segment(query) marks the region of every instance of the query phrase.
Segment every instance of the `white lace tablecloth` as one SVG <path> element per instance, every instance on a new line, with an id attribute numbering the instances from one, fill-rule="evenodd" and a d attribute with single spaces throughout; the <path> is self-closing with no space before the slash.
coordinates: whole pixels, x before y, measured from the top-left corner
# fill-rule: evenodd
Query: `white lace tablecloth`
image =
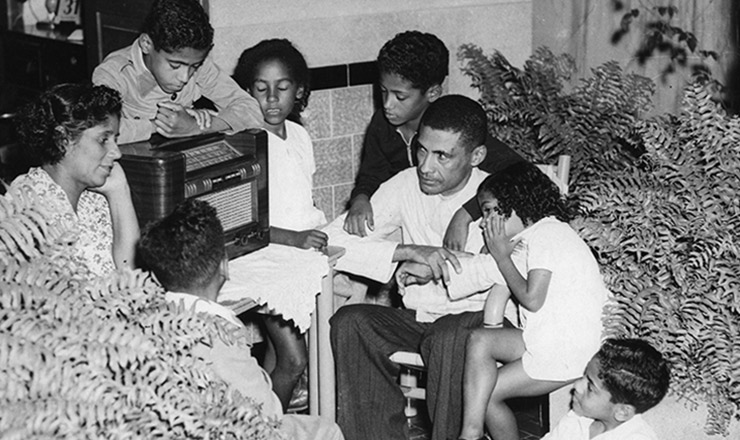
<path id="1" fill-rule="evenodd" d="M 271 243 L 267 247 L 235 259 L 229 262 L 229 279 L 224 285 L 219 296 L 219 302 L 234 302 L 247 298 L 252 298 L 259 304 L 265 306 L 265 312 L 283 316 L 287 320 L 292 320 L 302 333 L 310 327 L 311 315 L 315 308 L 317 294 L 321 291 L 322 279 L 329 271 L 327 256 L 315 250 L 306 250 Z"/>

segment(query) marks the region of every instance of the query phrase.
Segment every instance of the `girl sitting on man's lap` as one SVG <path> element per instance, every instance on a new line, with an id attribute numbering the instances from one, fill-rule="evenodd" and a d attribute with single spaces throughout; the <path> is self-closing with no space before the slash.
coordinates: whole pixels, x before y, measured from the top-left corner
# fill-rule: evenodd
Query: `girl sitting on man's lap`
<path id="1" fill-rule="evenodd" d="M 485 326 L 472 332 L 467 342 L 464 379 L 464 412 L 461 439 L 485 438 L 485 428 L 497 440 L 518 439 L 518 429 L 514 415 L 505 402 L 509 398 L 545 394 L 564 386 L 580 376 L 592 355 L 598 350 L 602 332 L 601 313 L 608 294 L 595 260 L 588 246 L 568 224 L 569 214 L 563 198 L 555 184 L 533 164 L 522 162 L 488 177 L 478 189 L 478 199 L 483 215 L 481 225 L 487 249 L 493 259 L 485 258 L 488 272 L 499 272 L 495 277 L 501 281 L 492 288 L 486 309 Z M 518 305 L 522 328 L 504 327 L 503 304 L 511 297 Z"/>

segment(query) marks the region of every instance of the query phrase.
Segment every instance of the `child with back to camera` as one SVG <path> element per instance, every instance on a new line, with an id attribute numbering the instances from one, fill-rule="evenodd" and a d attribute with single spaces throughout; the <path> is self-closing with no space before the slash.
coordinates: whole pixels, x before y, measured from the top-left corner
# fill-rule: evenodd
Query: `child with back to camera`
<path id="1" fill-rule="evenodd" d="M 166 301 L 181 304 L 187 309 L 205 313 L 222 321 L 226 331 L 232 334 L 231 342 L 226 342 L 215 334 L 210 342 L 204 341 L 195 346 L 192 353 L 194 357 L 203 359 L 216 375 L 244 396 L 252 399 L 261 406 L 263 416 L 278 419 L 285 439 L 306 440 L 343 440 L 343 435 L 335 423 L 317 416 L 284 414 L 279 399 L 273 391 L 270 379 L 251 354 L 250 347 L 239 334 L 244 330 L 244 325 L 232 310 L 216 302 L 222 287 L 228 278 L 229 263 L 225 249 L 223 228 L 214 208 L 204 201 L 193 199 L 187 199 L 176 207 L 168 216 L 150 225 L 137 245 L 137 259 L 142 268 L 151 271 L 166 290 Z"/>
<path id="2" fill-rule="evenodd" d="M 478 199 L 483 215 L 481 227 L 489 254 L 460 258 L 461 272 L 457 274 L 452 271 L 448 291 L 453 299 L 457 288 L 468 282 L 481 283 L 481 287 L 495 285 L 488 300 L 503 304 L 511 294 L 518 304 L 523 328 L 503 327 L 503 307 L 498 307 L 499 317 L 488 316 L 488 328 L 475 329 L 468 338 L 463 382 L 464 396 L 463 426 L 460 439 L 485 439 L 485 427 L 496 440 L 518 439 L 518 430 L 514 416 L 505 401 L 510 398 L 546 394 L 565 385 L 580 375 L 593 353 L 598 350 L 602 330 L 601 313 L 608 294 L 595 260 L 588 246 L 568 224 L 569 214 L 563 198 L 555 184 L 533 164 L 521 162 L 487 178 L 479 187 Z"/>
<path id="3" fill-rule="evenodd" d="M 257 100 L 261 108 L 268 137 L 270 242 L 306 249 L 314 248 L 321 250 L 327 246 L 327 235 L 316 228 L 327 223 L 324 213 L 313 205 L 312 184 L 315 167 L 312 142 L 306 130 L 299 124 L 301 111 L 307 106 L 309 94 L 309 71 L 303 55 L 287 39 L 271 39 L 262 41 L 241 54 L 233 75 L 234 79 Z M 278 316 L 265 315 L 268 333 L 276 351 L 276 364 L 271 374 L 275 390 L 286 409 L 294 388 L 307 363 L 307 356 L 304 338 L 295 327 Z M 269 356 L 265 364 L 272 364 Z"/>
<path id="4" fill-rule="evenodd" d="M 645 341 L 638 339 L 607 339 L 588 364 L 582 377 L 575 382 L 572 392 L 572 410 L 561 419 L 553 430 L 545 436 L 542 440 L 657 440 L 657 435 L 640 414 L 657 405 L 667 393 L 670 380 L 669 366 L 661 353 Z"/>

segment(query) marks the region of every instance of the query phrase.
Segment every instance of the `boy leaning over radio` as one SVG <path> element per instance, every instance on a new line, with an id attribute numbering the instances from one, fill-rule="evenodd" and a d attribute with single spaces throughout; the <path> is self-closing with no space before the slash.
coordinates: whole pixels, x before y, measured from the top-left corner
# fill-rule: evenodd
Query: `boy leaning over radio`
<path id="1" fill-rule="evenodd" d="M 262 115 L 256 100 L 243 90 L 227 75 L 220 71 L 208 55 L 213 45 L 213 29 L 202 6 L 196 0 L 155 0 L 144 22 L 142 34 L 129 46 L 111 53 L 94 70 L 92 79 L 95 84 L 104 84 L 119 91 L 124 98 L 119 143 L 147 140 L 156 132 L 168 138 L 189 136 L 212 132 L 234 133 L 249 128 L 262 127 Z M 192 105 L 202 97 L 207 98 L 216 109 L 195 109 Z"/>

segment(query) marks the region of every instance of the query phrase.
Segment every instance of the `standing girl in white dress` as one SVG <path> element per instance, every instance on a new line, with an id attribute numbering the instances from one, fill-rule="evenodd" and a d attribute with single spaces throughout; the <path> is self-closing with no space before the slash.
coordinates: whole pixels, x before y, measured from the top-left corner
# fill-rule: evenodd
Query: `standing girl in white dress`
<path id="1" fill-rule="evenodd" d="M 487 249 L 492 257 L 489 268 L 499 272 L 497 278 L 504 281 L 513 300 L 518 303 L 522 328 L 504 326 L 502 312 L 496 321 L 471 333 L 467 342 L 463 382 L 464 392 L 463 426 L 459 438 L 464 439 L 483 439 L 485 427 L 495 440 L 518 439 L 518 430 L 515 418 L 505 401 L 511 398 L 546 394 L 580 377 L 591 356 L 598 350 L 602 334 L 601 313 L 608 294 L 595 259 L 587 245 L 568 224 L 568 212 L 557 186 L 533 164 L 522 162 L 488 177 L 478 189 L 478 199 L 483 215 L 481 225 Z"/>
<path id="2" fill-rule="evenodd" d="M 268 137 L 268 172 L 270 235 L 270 242 L 306 249 L 315 248 L 321 250 L 327 246 L 327 235 L 317 229 L 327 223 L 324 213 L 315 207 L 312 194 L 315 165 L 312 142 L 306 130 L 299 124 L 301 111 L 307 106 L 309 94 L 309 71 L 304 56 L 286 39 L 272 39 L 263 41 L 243 52 L 235 69 L 234 78 L 238 84 L 256 98 L 261 108 Z M 274 390 L 283 404 L 283 410 L 287 410 L 296 384 L 307 364 L 307 351 L 304 337 L 295 326 L 278 315 L 264 315 L 268 334 L 275 352 L 268 351 L 264 366 L 271 374 Z"/>

